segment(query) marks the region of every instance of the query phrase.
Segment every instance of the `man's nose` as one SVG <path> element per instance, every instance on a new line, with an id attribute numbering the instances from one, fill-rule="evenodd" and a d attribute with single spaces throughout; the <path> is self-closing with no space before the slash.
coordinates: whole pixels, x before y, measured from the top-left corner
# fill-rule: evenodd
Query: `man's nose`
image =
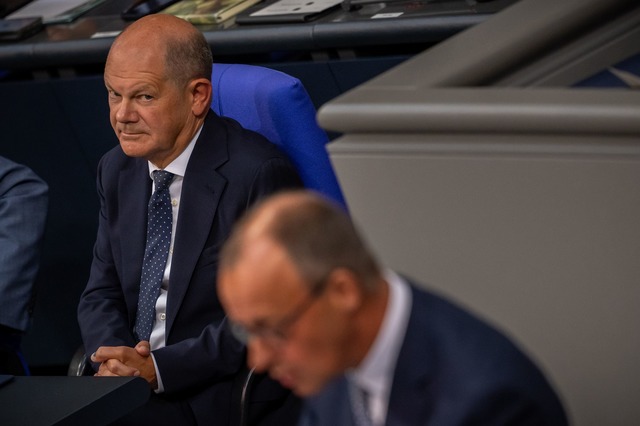
<path id="1" fill-rule="evenodd" d="M 137 113 L 134 105 L 132 101 L 126 100 L 124 99 L 118 104 L 115 116 L 118 122 L 132 122 L 137 120 Z"/>
<path id="2" fill-rule="evenodd" d="M 273 364 L 275 352 L 274 349 L 259 338 L 254 338 L 248 342 L 248 363 L 250 367 L 255 368 L 255 371 L 260 373 L 268 371 Z"/>

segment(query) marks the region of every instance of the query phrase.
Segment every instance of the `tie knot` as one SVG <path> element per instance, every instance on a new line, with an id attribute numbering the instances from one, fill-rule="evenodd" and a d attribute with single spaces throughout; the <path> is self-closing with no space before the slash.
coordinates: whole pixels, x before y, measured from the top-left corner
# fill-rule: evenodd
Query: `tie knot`
<path id="1" fill-rule="evenodd" d="M 174 177 L 174 174 L 171 173 L 164 170 L 156 170 L 152 172 L 153 178 L 155 184 L 156 190 L 163 190 L 169 187 L 170 184 Z"/>

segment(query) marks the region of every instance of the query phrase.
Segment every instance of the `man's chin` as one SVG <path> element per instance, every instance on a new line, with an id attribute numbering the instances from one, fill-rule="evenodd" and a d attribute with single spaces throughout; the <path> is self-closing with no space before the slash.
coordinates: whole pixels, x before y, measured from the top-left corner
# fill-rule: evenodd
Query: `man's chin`
<path id="1" fill-rule="evenodd" d="M 133 141 L 130 139 L 120 138 L 119 140 L 121 148 L 126 155 L 130 157 L 145 157 L 147 153 L 147 149 L 144 149 L 144 144 L 138 141 Z"/>
<path id="2" fill-rule="evenodd" d="M 292 378 L 288 376 L 280 375 L 270 374 L 271 378 L 276 381 L 280 383 L 283 387 L 293 390 L 295 387 L 295 382 Z"/>
<path id="3" fill-rule="evenodd" d="M 311 396 L 317 394 L 320 390 L 315 387 L 310 385 L 303 382 L 297 381 L 290 378 L 281 377 L 276 379 L 282 386 L 286 388 L 291 390 L 296 396 L 303 398 Z"/>

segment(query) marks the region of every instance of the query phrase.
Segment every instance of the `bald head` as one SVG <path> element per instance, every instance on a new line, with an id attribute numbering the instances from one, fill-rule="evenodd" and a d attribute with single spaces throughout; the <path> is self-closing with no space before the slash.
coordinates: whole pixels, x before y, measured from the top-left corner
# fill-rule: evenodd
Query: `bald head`
<path id="1" fill-rule="evenodd" d="M 203 35 L 189 23 L 172 15 L 148 15 L 131 24 L 113 43 L 105 65 L 104 78 L 108 94 L 111 124 L 126 155 L 146 159 L 159 168 L 164 168 L 182 153 L 202 125 L 210 109 L 212 95 L 211 80 L 212 59 L 210 49 Z"/>
<path id="2" fill-rule="evenodd" d="M 180 86 L 195 78 L 205 78 L 210 80 L 213 60 L 210 48 L 203 34 L 189 22 L 169 14 L 156 14 L 143 17 L 129 25 L 115 40 L 109 52 L 105 69 L 107 70 L 113 60 L 124 60 L 128 61 L 145 60 L 151 57 L 163 57 L 165 67 L 164 71 L 170 79 Z"/>
<path id="3" fill-rule="evenodd" d="M 299 396 L 308 396 L 316 393 L 332 379 L 346 370 L 360 364 L 374 340 L 383 318 L 388 298 L 387 286 L 373 258 L 358 235 L 349 217 L 339 206 L 319 195 L 306 191 L 280 192 L 255 206 L 238 224 L 222 250 L 217 287 L 221 302 L 229 319 L 247 340 L 249 352 L 248 364 L 259 372 L 266 371 Z"/>
<path id="4" fill-rule="evenodd" d="M 246 248 L 251 246 L 257 242 L 267 240 L 282 248 L 297 268 L 301 275 L 310 285 L 322 281 L 335 268 L 347 268 L 360 277 L 365 286 L 370 283 L 373 287 L 379 276 L 379 270 L 376 261 L 358 234 L 350 218 L 340 206 L 314 192 L 301 190 L 284 192 L 271 197 L 255 206 L 237 225 L 221 254 L 220 264 L 222 268 L 231 267 L 243 257 Z"/>

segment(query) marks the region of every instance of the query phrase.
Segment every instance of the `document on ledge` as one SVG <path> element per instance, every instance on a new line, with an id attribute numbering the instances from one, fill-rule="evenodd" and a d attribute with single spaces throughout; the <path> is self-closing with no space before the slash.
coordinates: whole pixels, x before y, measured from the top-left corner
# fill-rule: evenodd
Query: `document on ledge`
<path id="1" fill-rule="evenodd" d="M 35 0 L 7 16 L 6 19 L 14 18 L 35 17 L 42 17 L 43 24 L 48 24 L 70 22 L 82 14 L 105 0 Z"/>
<path id="2" fill-rule="evenodd" d="M 162 13 L 171 14 L 195 24 L 214 24 L 222 22 L 252 6 L 262 0 L 182 0 L 163 10 Z"/>
<path id="3" fill-rule="evenodd" d="M 343 0 L 280 0 L 250 14 L 250 16 L 267 16 L 301 14 L 312 14 L 321 12 L 341 3 Z"/>

